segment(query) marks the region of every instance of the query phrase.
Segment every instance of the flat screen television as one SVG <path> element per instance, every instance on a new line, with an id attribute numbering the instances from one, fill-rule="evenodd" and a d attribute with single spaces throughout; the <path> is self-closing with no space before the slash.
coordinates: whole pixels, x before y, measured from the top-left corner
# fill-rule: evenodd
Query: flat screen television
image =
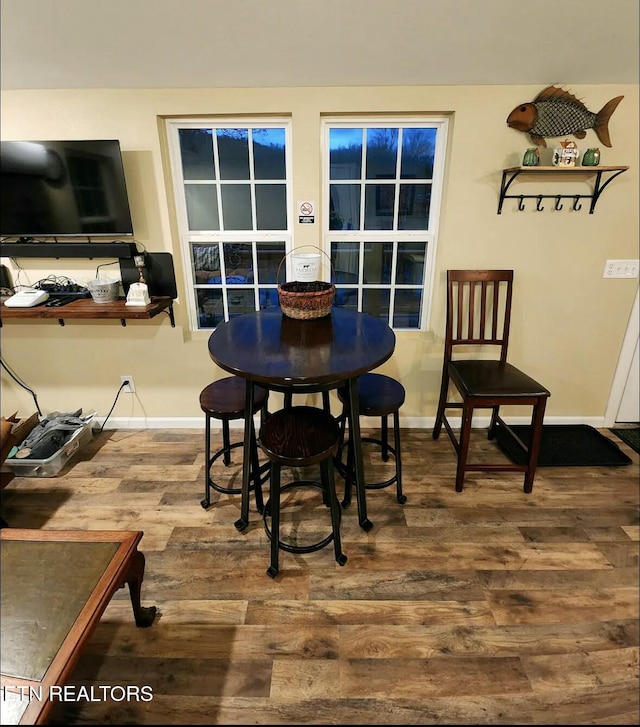
<path id="1" fill-rule="evenodd" d="M 133 236 L 133 230 L 119 140 L 81 140 L 77 141 L 0 141 L 0 236 L 5 237 L 32 238 L 41 237 L 112 237 Z"/>

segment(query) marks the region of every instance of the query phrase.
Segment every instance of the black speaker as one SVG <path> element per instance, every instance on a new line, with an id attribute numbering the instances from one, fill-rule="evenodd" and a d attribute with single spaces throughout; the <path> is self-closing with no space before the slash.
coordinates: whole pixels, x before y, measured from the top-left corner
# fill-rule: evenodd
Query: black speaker
<path id="1" fill-rule="evenodd" d="M 159 253 L 145 253 L 145 262 L 143 273 L 149 292 L 150 297 L 166 297 L 177 298 L 177 290 L 172 253 Z M 131 284 L 139 281 L 139 272 L 132 258 L 120 258 L 121 279 L 125 295 L 127 295 Z"/>
<path id="2" fill-rule="evenodd" d="M 0 265 L 0 287 L 8 289 L 13 290 L 13 286 L 8 268 L 4 265 Z"/>

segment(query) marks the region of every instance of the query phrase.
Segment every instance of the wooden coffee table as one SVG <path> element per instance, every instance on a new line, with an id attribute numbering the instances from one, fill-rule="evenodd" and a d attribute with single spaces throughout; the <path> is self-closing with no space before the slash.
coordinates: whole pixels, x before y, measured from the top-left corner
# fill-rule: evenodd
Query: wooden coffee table
<path id="1" fill-rule="evenodd" d="M 82 650 L 115 592 L 128 583 L 136 626 L 147 627 L 154 622 L 156 607 L 141 607 L 140 596 L 146 559 L 136 547 L 144 534 L 140 531 L 64 531 L 3 528 L 0 532 L 1 580 L 1 687 L 0 692 L 1 724 L 43 724 L 81 655 Z"/>

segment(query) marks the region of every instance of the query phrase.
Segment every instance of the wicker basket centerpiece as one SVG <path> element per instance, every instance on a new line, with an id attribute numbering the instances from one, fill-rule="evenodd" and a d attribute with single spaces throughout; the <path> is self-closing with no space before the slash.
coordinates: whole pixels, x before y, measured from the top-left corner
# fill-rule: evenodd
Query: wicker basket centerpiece
<path id="1" fill-rule="evenodd" d="M 278 292 L 280 304 L 283 314 L 291 318 L 307 320 L 321 318 L 330 314 L 335 296 L 335 287 L 333 283 L 317 280 L 312 281 L 304 280 L 297 280 L 278 284 Z M 279 279 L 280 269 L 287 256 L 284 256 L 278 268 L 277 278 Z"/>

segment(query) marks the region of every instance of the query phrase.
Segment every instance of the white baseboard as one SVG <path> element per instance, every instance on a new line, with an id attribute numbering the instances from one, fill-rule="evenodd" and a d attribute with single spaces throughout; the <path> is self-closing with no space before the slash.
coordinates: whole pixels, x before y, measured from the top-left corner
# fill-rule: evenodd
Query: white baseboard
<path id="1" fill-rule="evenodd" d="M 205 429 L 204 416 L 199 417 L 154 417 L 108 418 L 104 430 L 123 429 Z M 605 428 L 604 417 L 547 416 L 544 423 L 548 425 L 586 424 L 596 428 Z M 435 417 L 400 417 L 400 424 L 402 428 L 409 428 L 429 430 L 433 428 Z M 379 426 L 380 418 L 362 417 L 360 425 L 364 428 L 374 428 Z M 530 424 L 530 417 L 506 417 L 505 421 L 510 424 Z M 485 428 L 489 425 L 489 416 L 474 418 L 473 427 Z M 244 425 L 241 419 L 230 422 L 230 429 L 240 429 Z M 104 421 L 104 417 L 95 417 L 94 421 L 98 429 Z M 458 427 L 461 420 L 450 417 L 451 426 Z M 218 420 L 212 420 L 212 429 L 221 428 Z M 259 426 L 259 418 L 255 417 L 256 426 Z"/>

